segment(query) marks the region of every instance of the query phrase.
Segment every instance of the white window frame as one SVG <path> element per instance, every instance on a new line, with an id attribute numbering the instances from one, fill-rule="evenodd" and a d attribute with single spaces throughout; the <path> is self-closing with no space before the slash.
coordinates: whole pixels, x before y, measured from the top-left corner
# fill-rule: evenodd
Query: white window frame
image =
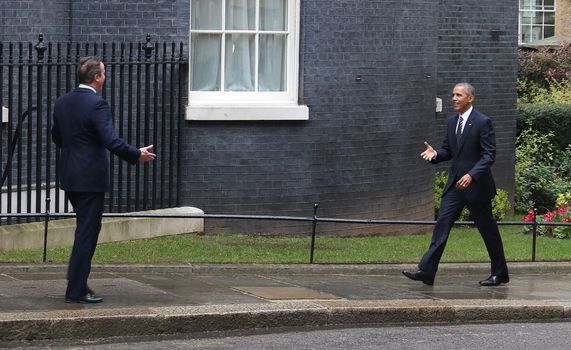
<path id="1" fill-rule="evenodd" d="M 189 69 L 188 90 L 189 102 L 186 108 L 186 120 L 309 120 L 309 110 L 307 106 L 298 104 L 299 82 L 300 11 L 300 0 L 288 0 L 288 24 L 287 57 L 286 91 L 280 92 L 255 92 L 191 91 L 192 69 Z M 192 23 L 189 27 L 189 46 L 192 53 L 192 31 Z M 216 31 L 220 33 L 233 33 L 237 31 Z M 192 13 L 189 19 L 192 20 Z M 188 66 L 192 67 L 192 63 Z M 190 1 L 189 8 L 192 2 Z"/>
<path id="2" fill-rule="evenodd" d="M 523 30 L 523 25 L 521 21 L 521 16 L 524 11 L 527 12 L 532 13 L 534 16 L 541 13 L 543 17 L 542 24 L 533 24 L 529 26 L 533 31 L 533 27 L 542 27 L 542 37 L 536 40 L 541 40 L 545 38 L 545 27 L 554 27 L 556 23 L 545 25 L 545 13 L 553 13 L 554 18 L 557 6 L 557 0 L 554 0 L 554 4 L 553 7 L 549 6 L 545 6 L 544 2 L 542 2 L 542 5 L 531 5 L 527 7 L 522 6 L 521 1 L 519 3 L 518 28 L 518 40 L 520 44 L 523 44 L 522 38 Z M 533 40 L 524 43 L 528 43 L 535 41 Z M 533 33 L 529 33 L 531 38 Z"/>

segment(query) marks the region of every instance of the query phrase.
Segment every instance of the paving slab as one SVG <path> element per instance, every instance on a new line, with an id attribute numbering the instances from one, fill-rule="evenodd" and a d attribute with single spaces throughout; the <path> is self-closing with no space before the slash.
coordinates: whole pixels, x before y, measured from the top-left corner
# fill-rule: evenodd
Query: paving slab
<path id="1" fill-rule="evenodd" d="M 178 265 L 96 265 L 89 282 L 91 288 L 104 298 L 103 303 L 89 305 L 64 303 L 65 282 L 65 265 L 26 265 L 0 264 L 0 341 L 28 339 L 79 338 L 85 339 L 114 336 L 169 334 L 277 327 L 377 324 L 397 324 L 571 320 L 571 263 L 536 264 L 511 263 L 511 283 L 495 287 L 480 287 L 478 281 L 487 277 L 488 264 L 442 264 L 434 286 L 429 286 L 409 280 L 400 274 L 400 270 L 414 268 L 410 265 Z"/>

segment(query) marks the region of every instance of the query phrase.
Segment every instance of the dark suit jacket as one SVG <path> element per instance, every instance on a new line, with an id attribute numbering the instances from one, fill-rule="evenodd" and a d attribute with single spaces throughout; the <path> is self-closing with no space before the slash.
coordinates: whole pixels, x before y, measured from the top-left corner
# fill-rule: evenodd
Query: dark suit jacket
<path id="1" fill-rule="evenodd" d="M 495 133 L 490 119 L 485 115 L 473 109 L 466 122 L 459 144 L 456 139 L 456 128 L 459 115 L 451 117 L 447 120 L 446 134 L 441 148 L 437 150 L 437 157 L 431 162 L 436 163 L 452 159 L 448 180 L 442 195 L 454 187 L 459 178 L 469 173 L 474 181 L 464 190 L 467 202 L 483 202 L 491 200 L 496 195 L 496 186 L 491 171 L 491 167 L 495 161 L 496 149 Z"/>
<path id="2" fill-rule="evenodd" d="M 105 192 L 109 190 L 109 155 L 108 150 L 132 164 L 138 161 L 140 154 L 140 150 L 126 143 L 118 137 L 114 128 L 111 112 L 108 103 L 91 90 L 83 88 L 76 88 L 75 90 L 58 98 L 54 107 L 54 122 L 52 130 L 52 141 L 61 148 L 60 167 L 61 188 L 67 191 L 78 192 Z"/>

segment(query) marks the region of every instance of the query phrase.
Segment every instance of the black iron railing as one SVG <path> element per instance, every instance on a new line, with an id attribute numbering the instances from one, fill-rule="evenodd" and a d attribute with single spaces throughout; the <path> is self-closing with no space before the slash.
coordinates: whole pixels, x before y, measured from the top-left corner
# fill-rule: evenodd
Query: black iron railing
<path id="1" fill-rule="evenodd" d="M 0 43 L 0 103 L 2 107 L 2 121 L 0 125 L 0 161 L 2 174 L 0 212 L 21 214 L 39 212 L 69 212 L 70 208 L 63 192 L 59 187 L 59 175 L 56 165 L 59 159 L 58 151 L 51 141 L 51 122 L 54 102 L 57 97 L 73 89 L 76 85 L 76 63 L 82 55 L 99 55 L 106 65 L 106 83 L 102 95 L 110 104 L 119 136 L 129 143 L 139 147 L 154 143 L 158 159 L 153 163 L 131 166 L 111 155 L 111 189 L 106 204 L 106 212 L 124 212 L 171 207 L 179 203 L 178 179 L 180 170 L 180 154 L 181 122 L 183 115 L 188 63 L 184 55 L 183 44 L 152 43 L 148 34 L 145 43 L 78 44 L 66 43 L 44 43 L 43 35 L 39 34 L 38 43 Z M 47 197 L 52 198 L 49 209 L 44 207 Z M 6 217 L 0 223 L 11 223 L 14 217 Z M 14 216 L 17 223 L 24 217 Z"/>
<path id="2" fill-rule="evenodd" d="M 104 213 L 102 217 L 127 218 L 160 218 L 191 219 L 195 218 L 209 220 L 223 219 L 228 220 L 258 220 L 281 221 L 312 222 L 312 228 L 310 236 L 309 263 L 314 263 L 315 242 L 317 235 L 317 223 L 355 224 L 378 225 L 434 225 L 437 221 L 401 220 L 354 219 L 342 218 L 335 218 L 321 217 L 317 216 L 318 204 L 314 204 L 314 212 L 312 217 L 286 216 L 259 215 L 219 214 L 173 214 L 151 213 Z M 553 227 L 564 226 L 571 227 L 571 223 L 567 222 L 538 222 L 535 214 L 532 222 L 518 221 L 497 221 L 498 226 L 532 226 L 532 254 L 529 261 L 536 262 L 538 226 L 548 226 Z M 47 211 L 43 213 L 11 214 L 0 213 L 0 219 L 5 218 L 44 218 L 44 223 L 43 262 L 46 262 L 47 254 L 48 225 L 51 218 L 70 218 L 76 215 L 72 213 L 51 213 Z M 453 225 L 474 225 L 474 221 L 457 221 Z"/>

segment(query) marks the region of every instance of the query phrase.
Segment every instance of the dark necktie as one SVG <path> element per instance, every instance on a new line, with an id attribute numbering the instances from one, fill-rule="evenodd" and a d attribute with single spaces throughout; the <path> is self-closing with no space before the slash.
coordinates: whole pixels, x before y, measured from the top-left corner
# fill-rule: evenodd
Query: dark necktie
<path id="1" fill-rule="evenodd" d="M 462 134 L 463 118 L 461 117 L 459 117 L 458 128 L 457 126 L 456 135 L 458 144 L 460 143 L 460 139 Z"/>

